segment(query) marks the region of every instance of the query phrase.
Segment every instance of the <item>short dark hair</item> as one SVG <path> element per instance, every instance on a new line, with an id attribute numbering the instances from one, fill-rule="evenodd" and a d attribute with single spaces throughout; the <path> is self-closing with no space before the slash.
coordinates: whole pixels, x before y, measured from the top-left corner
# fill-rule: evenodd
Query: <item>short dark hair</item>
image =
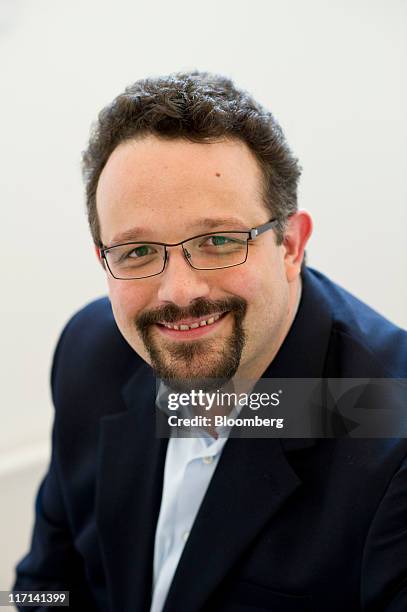
<path id="1" fill-rule="evenodd" d="M 282 243 L 286 221 L 297 209 L 297 186 L 301 171 L 297 158 L 292 153 L 281 129 L 271 113 L 265 109 L 246 92 L 237 88 L 231 80 L 222 76 L 205 72 L 193 71 L 140 80 L 128 87 L 101 111 L 92 129 L 88 146 L 83 155 L 83 172 L 86 188 L 86 199 L 88 218 L 93 239 L 98 246 L 102 246 L 96 206 L 96 190 L 100 175 L 111 153 L 122 142 L 150 134 L 167 139 L 181 138 L 194 142 L 215 142 L 225 138 L 238 139 L 246 144 L 256 157 L 264 177 L 264 202 L 273 217 L 277 217 L 277 242 Z"/>

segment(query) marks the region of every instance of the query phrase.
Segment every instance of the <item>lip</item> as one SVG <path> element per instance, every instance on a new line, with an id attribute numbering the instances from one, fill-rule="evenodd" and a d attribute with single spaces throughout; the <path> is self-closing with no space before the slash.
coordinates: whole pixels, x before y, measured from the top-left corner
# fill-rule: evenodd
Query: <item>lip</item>
<path id="1" fill-rule="evenodd" d="M 228 317 L 230 313 L 226 312 L 220 316 L 220 318 L 212 324 L 188 330 L 181 331 L 181 330 L 170 329 L 160 324 L 155 324 L 155 328 L 164 336 L 173 340 L 184 341 L 198 339 L 202 337 L 210 335 L 218 329 Z M 174 323 L 177 325 L 196 323 L 205 320 L 215 315 L 211 314 L 212 315 L 207 315 L 198 319 L 187 319 Z"/>

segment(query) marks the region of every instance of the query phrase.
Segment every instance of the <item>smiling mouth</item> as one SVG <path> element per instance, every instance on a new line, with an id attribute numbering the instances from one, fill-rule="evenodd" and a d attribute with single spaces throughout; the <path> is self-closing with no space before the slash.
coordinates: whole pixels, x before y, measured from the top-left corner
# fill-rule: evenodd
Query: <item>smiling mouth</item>
<path id="1" fill-rule="evenodd" d="M 225 312 L 213 315 L 208 317 L 204 318 L 189 320 L 184 320 L 173 323 L 161 322 L 157 324 L 171 330 L 182 331 L 188 331 L 199 328 L 204 327 L 210 326 L 217 322 L 221 318 L 222 318 L 228 314 L 228 312 Z"/>

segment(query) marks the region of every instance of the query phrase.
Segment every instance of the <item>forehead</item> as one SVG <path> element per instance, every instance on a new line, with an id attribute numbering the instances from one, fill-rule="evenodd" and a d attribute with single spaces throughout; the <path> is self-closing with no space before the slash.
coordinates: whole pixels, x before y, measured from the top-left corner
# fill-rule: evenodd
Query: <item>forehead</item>
<path id="1" fill-rule="evenodd" d="M 181 139 L 167 140 L 149 136 L 139 140 L 131 140 L 118 146 L 110 156 L 100 176 L 96 196 L 102 239 L 105 244 L 111 243 L 115 236 L 137 226 L 150 233 L 149 237 L 158 239 L 160 234 L 171 232 L 174 241 L 191 226 L 199 230 L 199 219 L 235 217 L 243 225 L 255 225 L 260 213 L 266 214 L 262 200 L 262 174 L 257 161 L 248 147 L 238 140 L 227 140 L 210 143 L 192 143 Z"/>

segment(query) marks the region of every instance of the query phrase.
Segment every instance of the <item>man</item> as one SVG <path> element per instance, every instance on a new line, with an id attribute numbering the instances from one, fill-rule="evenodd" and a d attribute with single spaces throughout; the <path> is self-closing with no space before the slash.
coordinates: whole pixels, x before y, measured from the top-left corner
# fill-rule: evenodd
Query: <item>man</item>
<path id="1" fill-rule="evenodd" d="M 75 315 L 62 333 L 53 362 L 52 385 L 56 410 L 51 464 L 38 494 L 32 550 L 18 565 L 15 589 L 70 590 L 70 607 L 76 610 L 177 612 L 256 611 L 405 612 L 407 605 L 407 442 L 403 439 L 239 438 L 223 437 L 211 426 L 197 438 L 161 438 L 156 434 L 157 403 L 155 379 L 162 380 L 158 393 L 179 388 L 187 381 L 256 381 L 260 379 L 401 378 L 406 376 L 407 335 L 320 274 L 304 266 L 304 250 L 312 229 L 310 215 L 297 209 L 296 192 L 300 169 L 273 117 L 227 79 L 199 72 L 136 82 L 101 112 L 84 156 L 88 214 L 97 256 L 106 273 L 110 299 L 97 300 Z"/>

